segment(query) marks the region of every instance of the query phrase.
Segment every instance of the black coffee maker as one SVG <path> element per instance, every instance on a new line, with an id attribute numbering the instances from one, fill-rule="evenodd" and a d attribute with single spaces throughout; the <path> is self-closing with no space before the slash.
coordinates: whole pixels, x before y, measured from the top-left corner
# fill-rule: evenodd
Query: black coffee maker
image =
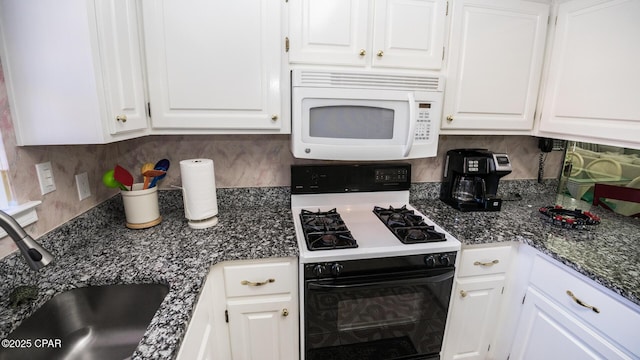
<path id="1" fill-rule="evenodd" d="M 500 211 L 502 200 L 496 196 L 498 185 L 500 178 L 513 172 L 509 158 L 506 154 L 495 154 L 486 149 L 454 149 L 447 152 L 440 192 L 440 200 L 462 211 Z"/>

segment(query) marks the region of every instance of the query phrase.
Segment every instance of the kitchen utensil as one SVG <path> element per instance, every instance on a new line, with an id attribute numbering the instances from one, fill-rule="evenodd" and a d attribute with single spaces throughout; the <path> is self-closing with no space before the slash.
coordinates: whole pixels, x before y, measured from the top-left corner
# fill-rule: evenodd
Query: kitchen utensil
<path id="1" fill-rule="evenodd" d="M 141 167 L 141 173 L 143 177 L 143 189 L 145 189 L 149 188 L 149 184 L 152 178 L 144 174 L 149 170 L 153 170 L 154 166 L 152 163 L 144 163 Z"/>
<path id="2" fill-rule="evenodd" d="M 124 185 L 130 190 L 133 184 L 134 180 L 134 179 L 131 173 L 119 165 L 116 165 L 114 169 L 114 176 L 115 180 L 116 180 Z"/>
<path id="3" fill-rule="evenodd" d="M 166 171 L 160 170 L 150 169 L 152 170 L 148 170 L 143 173 L 143 176 L 151 178 L 158 177 L 159 177 L 166 174 Z"/>
<path id="4" fill-rule="evenodd" d="M 128 190 L 125 186 L 116 180 L 115 181 L 114 174 L 114 170 L 112 169 L 113 170 L 109 170 L 103 174 L 102 180 L 103 184 L 109 188 L 119 188 L 124 190 Z"/>
<path id="5" fill-rule="evenodd" d="M 165 174 L 153 178 L 149 186 L 151 188 L 155 186 L 159 180 L 161 180 L 165 177 L 170 165 L 170 161 L 167 159 L 160 159 L 155 165 L 154 169 L 157 170 L 161 170 L 165 171 Z"/>

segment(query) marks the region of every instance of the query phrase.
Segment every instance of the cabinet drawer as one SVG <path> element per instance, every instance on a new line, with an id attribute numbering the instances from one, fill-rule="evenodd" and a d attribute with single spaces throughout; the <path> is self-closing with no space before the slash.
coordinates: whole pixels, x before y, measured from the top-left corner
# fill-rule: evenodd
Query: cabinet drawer
<path id="1" fill-rule="evenodd" d="M 544 292 L 551 298 L 597 331 L 613 340 L 636 356 L 640 356 L 640 343 L 637 338 L 640 333 L 640 307 L 624 303 L 613 297 L 613 293 L 608 294 L 608 289 L 599 289 L 596 284 L 567 268 L 554 264 L 539 256 L 534 259 L 530 283 Z M 596 308 L 597 312 L 586 306 L 592 306 Z M 574 300 L 569 292 L 578 300 Z M 584 306 L 579 304 L 578 301 L 583 302 Z"/>
<path id="2" fill-rule="evenodd" d="M 247 264 L 236 264 L 225 265 L 223 270 L 227 297 L 240 296 L 265 295 L 269 294 L 288 293 L 293 291 L 296 278 L 296 268 L 293 261 L 277 261 L 275 262 L 259 262 Z"/>
<path id="3" fill-rule="evenodd" d="M 506 272 L 509 264 L 512 247 L 510 246 L 504 246 L 481 248 L 475 248 L 463 249 L 459 265 L 458 277 L 484 275 L 502 273 Z"/>

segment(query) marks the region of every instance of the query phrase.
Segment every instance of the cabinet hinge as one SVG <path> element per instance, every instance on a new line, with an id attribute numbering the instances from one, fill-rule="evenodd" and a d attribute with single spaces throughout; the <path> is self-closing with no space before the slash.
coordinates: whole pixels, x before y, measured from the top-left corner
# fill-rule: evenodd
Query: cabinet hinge
<path id="1" fill-rule="evenodd" d="M 446 11 L 445 16 L 448 16 L 449 7 L 449 3 L 447 0 L 446 7 Z"/>
<path id="2" fill-rule="evenodd" d="M 229 321 L 228 310 L 225 310 L 225 322 L 228 323 L 229 323 Z"/>
<path id="3" fill-rule="evenodd" d="M 290 42 L 288 37 L 285 37 L 285 52 L 289 52 L 290 44 L 289 46 Z"/>
<path id="4" fill-rule="evenodd" d="M 150 102 L 148 102 L 147 105 L 147 114 L 150 119 L 151 117 L 151 113 Z"/>

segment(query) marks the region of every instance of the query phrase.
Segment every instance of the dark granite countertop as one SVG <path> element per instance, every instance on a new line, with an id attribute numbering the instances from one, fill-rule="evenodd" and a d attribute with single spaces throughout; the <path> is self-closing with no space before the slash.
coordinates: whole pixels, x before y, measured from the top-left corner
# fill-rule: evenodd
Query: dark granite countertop
<path id="1" fill-rule="evenodd" d="M 500 212 L 460 212 L 434 197 L 433 191 L 426 191 L 424 198 L 412 194 L 411 204 L 454 236 L 465 246 L 510 241 L 525 243 L 550 256 L 619 294 L 634 303 L 640 305 L 640 219 L 636 219 L 625 217 L 599 207 L 590 209 L 591 212 L 601 217 L 601 223 L 592 230 L 580 230 L 559 228 L 546 221 L 539 212 L 539 208 L 556 204 L 557 198 L 553 184 L 546 189 L 536 184 L 522 182 L 523 187 L 518 188 L 516 182 L 510 182 L 511 188 L 502 190 L 502 197 L 512 201 L 504 201 Z M 515 200 L 514 193 L 521 195 L 521 200 Z"/>
<path id="2" fill-rule="evenodd" d="M 125 227 L 120 195 L 114 197 L 37 240 L 55 255 L 55 262 L 36 273 L 29 270 L 20 255 L 14 253 L 0 261 L 0 337 L 3 338 L 46 301 L 61 291 L 84 286 L 131 283 L 165 283 L 170 290 L 131 359 L 170 359 L 176 356 L 207 274 L 212 265 L 227 260 L 296 256 L 298 252 L 290 206 L 289 188 L 258 188 L 254 189 L 218 189 L 219 225 L 201 230 L 190 229 L 184 217 L 181 191 L 160 191 L 161 224 L 145 230 L 130 230 Z M 575 231 L 556 228 L 542 220 L 538 212 L 538 207 L 555 204 L 554 186 L 532 185 L 530 181 L 501 182 L 503 193 L 519 192 L 523 198 L 518 201 L 504 201 L 502 212 L 462 213 L 437 200 L 438 184 L 420 184 L 411 188 L 411 203 L 462 242 L 464 246 L 509 241 L 523 242 L 553 257 L 640 305 L 640 220 L 622 217 L 600 209 L 593 210 L 602 218 L 602 224 L 592 231 Z M 14 310 L 8 306 L 8 295 L 11 289 L 20 284 L 37 284 L 41 290 L 38 300 Z"/>
<path id="3" fill-rule="evenodd" d="M 170 359 L 176 356 L 210 266 L 222 261 L 231 260 L 297 256 L 298 252 L 290 206 L 290 196 L 287 188 L 269 188 L 265 189 L 218 189 L 219 225 L 207 229 L 195 230 L 188 227 L 184 214 L 181 191 L 160 191 L 160 210 L 163 220 L 158 226 L 142 230 L 131 230 L 125 227 L 121 196 L 116 196 L 40 238 L 39 242 L 55 256 L 54 262 L 37 273 L 30 271 L 19 254 L 12 254 L 0 262 L 0 338 L 4 338 L 25 318 L 56 294 L 74 288 L 95 285 L 142 283 L 166 283 L 170 290 L 148 328 L 132 359 Z M 9 306 L 8 294 L 16 285 L 35 284 L 41 289 L 37 302 L 14 309 Z"/>

